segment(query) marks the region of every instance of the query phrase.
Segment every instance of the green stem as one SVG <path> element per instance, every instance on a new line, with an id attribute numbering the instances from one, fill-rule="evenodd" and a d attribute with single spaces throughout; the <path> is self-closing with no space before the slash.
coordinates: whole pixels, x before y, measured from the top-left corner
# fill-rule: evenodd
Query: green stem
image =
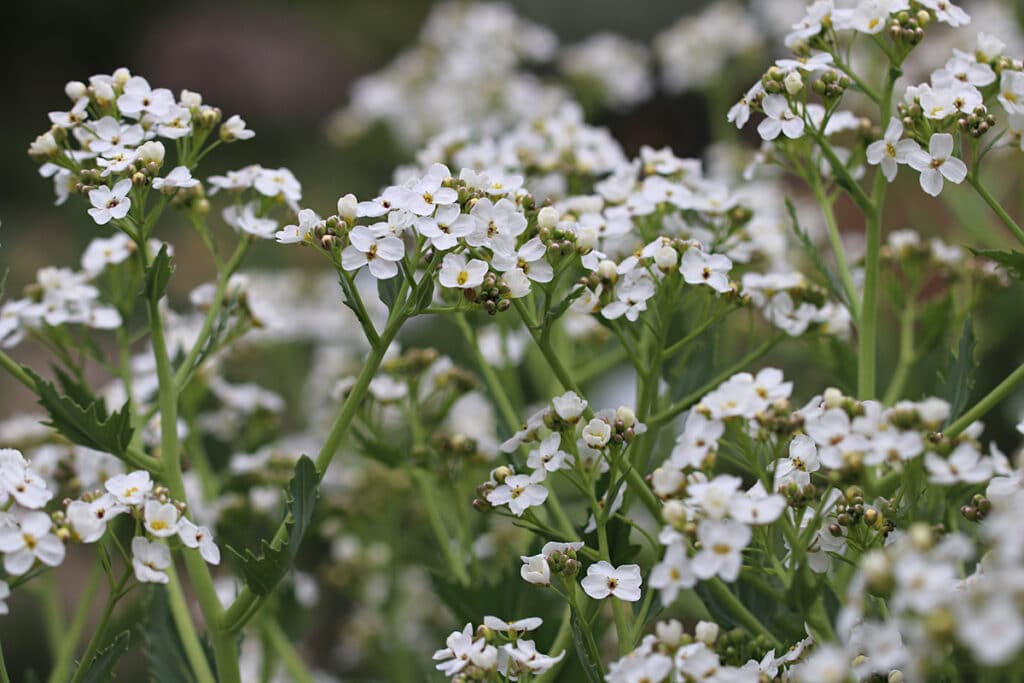
<path id="1" fill-rule="evenodd" d="M 0 366 L 6 370 L 16 379 L 34 393 L 37 391 L 35 384 L 29 375 L 25 372 L 24 368 L 3 351 L 0 351 Z"/>
<path id="2" fill-rule="evenodd" d="M 276 651 L 291 679 L 295 683 L 313 683 L 313 677 L 281 627 L 275 620 L 269 618 L 264 620 L 261 625 L 264 634 L 272 648 Z"/>
<path id="3" fill-rule="evenodd" d="M 665 410 L 650 417 L 647 421 L 648 428 L 659 426 L 669 421 L 698 402 L 703 396 L 733 375 L 767 353 L 786 337 L 785 333 L 779 334 L 768 340 L 735 363 L 725 369 L 712 379 L 696 390 L 673 404 Z"/>
<path id="4" fill-rule="evenodd" d="M 721 579 L 716 577 L 704 582 L 721 606 L 725 608 L 735 620 L 752 634 L 764 636 L 779 652 L 782 647 L 780 641 L 749 611 Z"/>
<path id="5" fill-rule="evenodd" d="M 510 399 L 494 369 L 482 356 L 476 333 L 463 313 L 457 313 L 452 317 L 469 346 L 479 370 L 496 404 L 508 430 L 514 434 L 520 427 L 521 421 L 518 411 L 513 407 Z"/>
<path id="6" fill-rule="evenodd" d="M 51 657 L 57 657 L 61 649 L 61 644 L 65 619 L 59 603 L 59 594 L 54 578 L 56 573 L 49 571 L 42 578 L 42 582 L 35 591 L 42 603 L 43 618 L 47 643 Z"/>
<path id="7" fill-rule="evenodd" d="M 388 348 L 409 316 L 413 314 L 411 303 L 419 300 L 423 288 L 432 283 L 433 273 L 440 260 L 435 258 L 429 263 L 414 290 L 400 308 L 393 309 L 388 321 L 364 363 L 363 368 L 345 400 L 315 461 L 318 473 L 323 476 L 329 466 L 357 412 L 361 408 L 370 383 L 379 367 Z M 225 612 L 223 622 L 226 631 L 235 632 L 257 613 L 265 597 L 258 596 L 245 586 L 234 602 Z M 271 542 L 272 547 L 279 548 L 287 534 L 287 526 L 282 522 Z"/>
<path id="8" fill-rule="evenodd" d="M 183 389 L 195 370 L 195 365 L 209 338 L 215 322 L 221 311 L 229 282 L 231 277 L 240 265 L 245 256 L 252 241 L 252 237 L 246 237 L 241 240 L 218 279 L 213 299 L 197 338 L 185 359 L 174 376 L 174 381 L 178 391 Z"/>
<path id="9" fill-rule="evenodd" d="M 902 394 L 910 371 L 916 358 L 914 347 L 914 327 L 916 320 L 916 309 L 915 302 L 912 297 L 908 297 L 900 316 L 900 349 L 896 367 L 884 398 L 884 403 L 891 406 Z"/>
<path id="10" fill-rule="evenodd" d="M 1024 364 L 1022 364 L 970 409 L 943 431 L 944 435 L 951 438 L 957 436 L 972 423 L 986 414 L 999 403 L 1013 392 L 1016 387 L 1024 380 Z"/>
<path id="11" fill-rule="evenodd" d="M 91 667 L 92 662 L 105 639 L 107 626 L 117 603 L 121 596 L 121 591 L 131 576 L 130 570 L 122 578 L 117 584 L 112 587 L 99 620 L 95 627 L 92 636 L 72 678 L 70 683 L 80 683 L 88 672 Z"/>
<path id="12" fill-rule="evenodd" d="M 665 348 L 662 354 L 664 360 L 670 359 L 687 346 L 702 333 L 711 326 L 726 316 L 734 310 L 732 307 L 726 307 L 706 319 L 699 325 L 682 338 Z"/>
<path id="13" fill-rule="evenodd" d="M 158 397 L 161 425 L 161 453 L 164 479 L 173 498 L 188 503 L 182 475 L 180 446 L 177 433 L 178 387 L 172 373 L 158 301 L 150 298 L 148 305 L 152 343 L 157 371 L 159 392 Z M 183 554 L 187 571 L 200 605 L 214 651 L 218 677 L 221 683 L 241 683 L 238 658 L 237 645 L 232 634 L 224 629 L 221 624 L 223 611 L 207 564 L 195 550 L 185 550 Z"/>
<path id="14" fill-rule="evenodd" d="M 832 200 L 825 195 L 818 175 L 812 172 L 812 182 L 809 183 L 818 202 L 821 206 L 825 218 L 828 236 L 839 272 L 841 282 L 851 309 L 851 315 L 855 321 L 859 320 L 860 310 L 859 299 L 849 266 L 839 227 L 836 218 Z"/>
<path id="15" fill-rule="evenodd" d="M 62 637 L 61 646 L 56 655 L 56 661 L 47 680 L 50 683 L 63 683 L 67 681 L 74 661 L 74 654 L 90 613 L 100 580 L 104 573 L 101 564 L 97 561 L 93 565 L 81 594 L 78 598 L 78 604 L 67 632 Z"/>
<path id="16" fill-rule="evenodd" d="M 867 214 L 864 289 L 858 333 L 858 397 L 862 399 L 874 398 L 876 391 L 877 333 L 879 293 L 878 283 L 879 277 L 882 215 L 882 207 L 887 181 L 881 171 L 876 171 L 872 199 L 872 208 Z"/>
<path id="17" fill-rule="evenodd" d="M 10 678 L 7 671 L 6 665 L 3 654 L 2 646 L 0 646 L 0 683 L 10 683 Z"/>
<path id="18" fill-rule="evenodd" d="M 618 650 L 620 657 L 630 652 L 632 648 L 632 630 L 626 610 L 625 604 L 615 596 L 611 596 L 612 605 L 618 644 Z M 607 537 L 606 520 L 602 520 L 600 507 L 595 504 L 593 510 L 597 525 L 600 555 L 603 560 L 610 563 L 610 551 Z"/>
<path id="19" fill-rule="evenodd" d="M 967 177 L 968 181 L 985 202 L 990 206 L 1000 219 L 1021 243 L 1024 244 L 1024 232 L 998 201 L 987 189 L 981 182 L 977 172 L 972 172 Z"/>
<path id="20" fill-rule="evenodd" d="M 547 652 L 551 656 L 556 656 L 561 652 L 566 651 L 570 644 L 572 635 L 571 618 L 572 610 L 571 606 L 566 606 L 564 614 L 554 641 Z M 563 658 L 549 670 L 535 680 L 535 683 L 554 683 L 558 677 L 559 671 L 567 658 Z"/>
<path id="21" fill-rule="evenodd" d="M 455 552 L 451 545 L 452 536 L 448 533 L 441 516 L 434 488 L 435 484 L 427 472 L 419 468 L 410 468 L 410 474 L 426 511 L 427 517 L 437 542 L 450 570 L 461 585 L 469 587 L 471 580 L 468 572 L 458 553 Z"/>
<path id="22" fill-rule="evenodd" d="M 173 560 L 166 572 L 169 578 L 167 586 L 168 602 L 172 618 L 182 642 L 185 652 L 198 683 L 216 683 L 216 679 L 213 674 L 195 630 L 180 581 Z"/>

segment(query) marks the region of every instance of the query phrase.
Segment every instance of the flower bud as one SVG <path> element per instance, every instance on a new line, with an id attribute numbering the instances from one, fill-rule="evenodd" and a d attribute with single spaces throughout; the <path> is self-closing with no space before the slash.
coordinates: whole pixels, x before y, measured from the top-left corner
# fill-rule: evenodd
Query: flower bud
<path id="1" fill-rule="evenodd" d="M 124 67 L 120 67 L 113 72 L 112 76 L 116 85 L 123 87 L 131 77 L 130 70 Z"/>
<path id="2" fill-rule="evenodd" d="M 663 246 L 656 251 L 654 255 L 655 264 L 664 272 L 668 272 L 674 269 L 678 263 L 678 254 L 675 249 L 669 246 Z"/>
<path id="3" fill-rule="evenodd" d="M 842 392 L 838 389 L 833 387 L 829 387 L 824 392 L 823 396 L 825 407 L 829 409 L 840 407 L 844 398 Z"/>
<path id="4" fill-rule="evenodd" d="M 154 162 L 158 167 L 163 164 L 165 156 L 165 147 L 160 141 L 149 141 L 138 147 L 138 153 L 137 160 L 144 166 Z"/>
<path id="5" fill-rule="evenodd" d="M 615 417 L 616 421 L 620 421 L 624 428 L 632 428 L 636 423 L 636 417 L 634 411 L 630 408 L 626 406 L 621 406 L 616 410 Z"/>
<path id="6" fill-rule="evenodd" d="M 675 619 L 658 622 L 655 628 L 656 635 L 659 641 L 671 648 L 679 645 L 683 636 L 683 628 L 681 623 Z"/>
<path id="7" fill-rule="evenodd" d="M 541 208 L 537 215 L 538 227 L 542 228 L 551 229 L 555 228 L 561 217 L 558 209 L 552 206 L 548 206 Z"/>
<path id="8" fill-rule="evenodd" d="M 610 280 L 614 280 L 617 275 L 617 267 L 614 261 L 606 259 L 598 263 L 597 271 L 601 278 Z"/>
<path id="9" fill-rule="evenodd" d="M 717 623 L 705 621 L 699 621 L 695 628 L 695 636 L 697 640 L 709 646 L 713 645 L 717 639 L 719 634 L 719 627 Z"/>
<path id="10" fill-rule="evenodd" d="M 65 86 L 65 93 L 72 102 L 76 102 L 83 97 L 88 96 L 88 90 L 86 84 L 80 81 L 69 81 Z"/>
<path id="11" fill-rule="evenodd" d="M 29 146 L 28 154 L 33 157 L 48 157 L 56 155 L 59 150 L 56 140 L 52 133 L 46 132 L 35 139 Z"/>
<path id="12" fill-rule="evenodd" d="M 794 70 L 787 74 L 784 80 L 784 84 L 787 92 L 791 95 L 795 95 L 803 89 L 804 84 L 801 76 L 798 70 Z"/>
<path id="13" fill-rule="evenodd" d="M 337 203 L 338 216 L 350 224 L 354 222 L 357 216 L 357 210 L 358 200 L 354 194 L 350 193 L 340 198 Z"/>
<path id="14" fill-rule="evenodd" d="M 687 518 L 687 513 L 685 505 L 679 500 L 672 499 L 666 502 L 662 509 L 662 517 L 667 524 L 677 528 L 686 522 Z"/>
<path id="15" fill-rule="evenodd" d="M 202 104 L 202 98 L 201 94 L 186 89 L 182 89 L 179 99 L 182 106 L 191 109 L 198 109 Z"/>

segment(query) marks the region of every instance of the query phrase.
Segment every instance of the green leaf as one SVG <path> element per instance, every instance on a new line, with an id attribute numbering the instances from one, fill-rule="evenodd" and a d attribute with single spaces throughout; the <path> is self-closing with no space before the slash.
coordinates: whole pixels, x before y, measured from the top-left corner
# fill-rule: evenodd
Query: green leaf
<path id="1" fill-rule="evenodd" d="M 152 301 L 158 301 L 163 296 L 173 271 L 166 244 L 164 244 L 152 263 L 146 271 L 145 276 L 145 292 L 148 299 Z"/>
<path id="2" fill-rule="evenodd" d="M 592 637 L 588 638 L 584 630 L 585 626 L 577 610 L 572 608 L 571 617 L 571 622 L 573 641 L 577 651 L 578 658 L 590 683 L 600 683 L 603 679 L 600 656 L 595 647 Z"/>
<path id="3" fill-rule="evenodd" d="M 119 411 L 108 414 L 103 400 L 95 397 L 85 385 L 75 381 L 59 370 L 55 370 L 63 394 L 50 382 L 44 380 L 27 367 L 22 367 L 35 384 L 40 404 L 46 409 L 50 417 L 49 425 L 74 443 L 122 457 L 130 444 L 134 431 L 132 427 L 128 401 Z"/>
<path id="4" fill-rule="evenodd" d="M 976 338 L 973 331 L 972 319 L 968 316 L 964 323 L 963 331 L 956 356 L 950 354 L 945 368 L 940 375 L 940 388 L 937 396 L 948 401 L 951 407 L 950 414 L 946 421 L 946 425 L 959 417 L 965 408 L 975 385 L 977 365 L 974 358 L 974 353 L 976 345 Z"/>
<path id="5" fill-rule="evenodd" d="M 377 284 L 378 296 L 390 311 L 392 310 L 397 301 L 399 291 L 403 282 L 403 278 L 399 276 L 386 279 L 378 279 Z"/>
<path id="6" fill-rule="evenodd" d="M 243 578 L 252 591 L 259 595 L 268 595 L 291 567 L 302 539 L 312 519 L 318 492 L 319 477 L 312 459 L 303 455 L 296 464 L 294 475 L 289 483 L 287 494 L 287 508 L 285 520 L 287 536 L 277 549 L 264 539 L 261 543 L 259 556 L 249 549 L 243 554 L 229 547 L 236 559 Z"/>
<path id="7" fill-rule="evenodd" d="M 114 677 L 113 669 L 120 657 L 127 651 L 130 635 L 128 631 L 124 631 L 114 638 L 110 645 L 105 649 L 97 653 L 89 664 L 85 676 L 81 679 L 82 683 L 109 683 Z"/>
<path id="8" fill-rule="evenodd" d="M 154 585 L 151 589 L 148 604 L 144 637 L 149 665 L 149 678 L 152 683 L 193 683 L 196 679 L 171 615 L 166 590 L 163 586 Z"/>
<path id="9" fill-rule="evenodd" d="M 1004 267 L 1013 278 L 1020 280 L 1024 280 L 1024 252 L 1012 251 L 1004 251 L 992 249 L 976 249 L 970 248 L 971 252 L 978 256 L 984 257 L 989 259 Z"/>
<path id="10" fill-rule="evenodd" d="M 433 278 L 424 275 L 427 279 L 425 283 L 418 285 L 414 292 L 416 298 L 412 301 L 413 311 L 420 312 L 424 310 L 430 306 L 433 300 L 434 286 Z"/>

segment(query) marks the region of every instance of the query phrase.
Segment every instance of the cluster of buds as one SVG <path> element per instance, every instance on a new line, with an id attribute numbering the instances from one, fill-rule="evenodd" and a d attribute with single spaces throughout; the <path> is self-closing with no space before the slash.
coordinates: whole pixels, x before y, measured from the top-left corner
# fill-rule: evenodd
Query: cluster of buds
<path id="1" fill-rule="evenodd" d="M 929 11 L 922 8 L 915 13 L 904 11 L 900 12 L 893 17 L 888 30 L 889 35 L 893 42 L 910 46 L 916 46 L 924 37 L 924 28 L 931 22 L 933 17 Z"/>
<path id="2" fill-rule="evenodd" d="M 979 522 L 985 519 L 985 518 L 991 510 L 991 502 L 988 498 L 981 494 L 975 494 L 972 498 L 970 504 L 962 506 L 960 511 L 963 516 L 970 521 L 975 522 Z"/>
<path id="3" fill-rule="evenodd" d="M 878 508 L 865 504 L 863 490 L 857 486 L 851 486 L 846 489 L 843 497 L 835 505 L 836 518 L 828 527 L 829 533 L 836 537 L 844 536 L 843 527 L 848 529 L 863 523 L 868 529 L 878 532 L 887 533 L 893 529 L 893 525 Z"/>
<path id="4" fill-rule="evenodd" d="M 813 82 L 811 87 L 813 91 L 827 101 L 834 101 L 839 99 L 850 85 L 851 81 L 849 77 L 840 73 L 832 69 L 823 72 L 821 76 Z"/>
<path id="5" fill-rule="evenodd" d="M 984 106 L 979 106 L 972 112 L 968 114 L 962 114 L 957 120 L 957 126 L 963 131 L 975 138 L 981 137 L 996 125 L 996 118 L 988 112 Z"/>
<path id="6" fill-rule="evenodd" d="M 507 311 L 511 306 L 511 290 L 499 278 L 493 271 L 489 271 L 484 277 L 482 285 L 478 288 L 470 288 L 463 290 L 465 298 L 470 301 L 480 304 L 489 315 L 494 315 L 498 313 Z"/>

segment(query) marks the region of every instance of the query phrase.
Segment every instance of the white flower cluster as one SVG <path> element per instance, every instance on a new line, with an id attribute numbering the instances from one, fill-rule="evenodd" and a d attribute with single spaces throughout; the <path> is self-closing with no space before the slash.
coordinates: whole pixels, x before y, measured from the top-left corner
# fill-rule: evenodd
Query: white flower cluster
<path id="1" fill-rule="evenodd" d="M 166 490 L 155 486 L 147 471 L 134 471 L 113 476 L 104 483 L 105 492 L 86 493 L 79 498 L 68 502 L 65 515 L 68 537 L 72 540 L 87 544 L 99 541 L 106 532 L 108 525 L 121 514 L 129 514 L 140 520 L 144 529 L 153 540 L 142 534 L 132 539 L 133 569 L 139 582 L 167 583 L 169 578 L 165 571 L 170 565 L 171 557 L 168 543 L 176 537 L 187 548 L 197 549 L 202 557 L 211 564 L 220 564 L 220 550 L 214 541 L 210 529 L 195 524 L 183 515 L 184 504 L 168 499 Z"/>
<path id="2" fill-rule="evenodd" d="M 654 86 L 651 76 L 649 49 L 644 45 L 634 42 L 614 33 L 600 33 L 588 37 L 582 42 L 563 48 L 558 60 L 560 70 L 571 78 L 578 81 L 584 90 L 589 86 L 597 86 L 602 101 L 615 109 L 624 109 L 648 99 L 653 94 Z"/>
<path id="3" fill-rule="evenodd" d="M 446 647 L 435 652 L 432 659 L 439 661 L 436 668 L 454 681 L 467 682 L 473 681 L 516 680 L 523 676 L 541 675 L 563 659 L 564 651 L 554 657 L 538 652 L 535 642 L 522 636 L 542 626 L 542 619 L 533 617 L 507 621 L 488 615 L 481 626 L 475 631 L 472 624 L 466 624 L 463 630 L 451 633 L 446 640 Z"/>
<path id="4" fill-rule="evenodd" d="M 177 99 L 168 89 L 151 87 L 146 79 L 122 68 L 109 75 L 100 74 L 90 77 L 89 84 L 71 80 L 64 89 L 73 104 L 71 110 L 50 112 L 51 130 L 37 137 L 29 147 L 29 155 L 41 161 L 40 175 L 53 178 L 58 204 L 64 203 L 72 191 L 86 194 L 92 206 L 88 213 L 98 225 L 127 220 L 134 201 L 139 202 L 140 195 L 133 189 L 148 183 L 156 190 L 172 195 L 181 190 L 195 190 L 199 182 L 191 177 L 190 166 L 212 130 L 221 120 L 221 110 L 203 104 L 201 95 L 184 89 Z M 251 138 L 253 134 L 240 117 L 234 116 L 220 125 L 220 141 L 228 142 Z M 178 165 L 164 176 L 158 176 L 166 154 L 165 145 L 156 138 L 174 140 L 179 152 Z"/>
<path id="5" fill-rule="evenodd" d="M 773 680 L 782 673 L 787 665 L 799 658 L 810 641 L 803 641 L 778 658 L 774 649 L 768 651 L 760 660 L 750 659 L 740 667 L 723 664 L 714 646 L 724 639 L 717 624 L 710 622 L 698 622 L 693 635 L 685 633 L 681 623 L 674 619 L 655 624 L 655 633 L 646 635 L 636 649 L 611 664 L 606 679 L 607 683 L 633 683 L 641 681 L 728 681 L 732 683 L 755 683 L 765 680 Z"/>

